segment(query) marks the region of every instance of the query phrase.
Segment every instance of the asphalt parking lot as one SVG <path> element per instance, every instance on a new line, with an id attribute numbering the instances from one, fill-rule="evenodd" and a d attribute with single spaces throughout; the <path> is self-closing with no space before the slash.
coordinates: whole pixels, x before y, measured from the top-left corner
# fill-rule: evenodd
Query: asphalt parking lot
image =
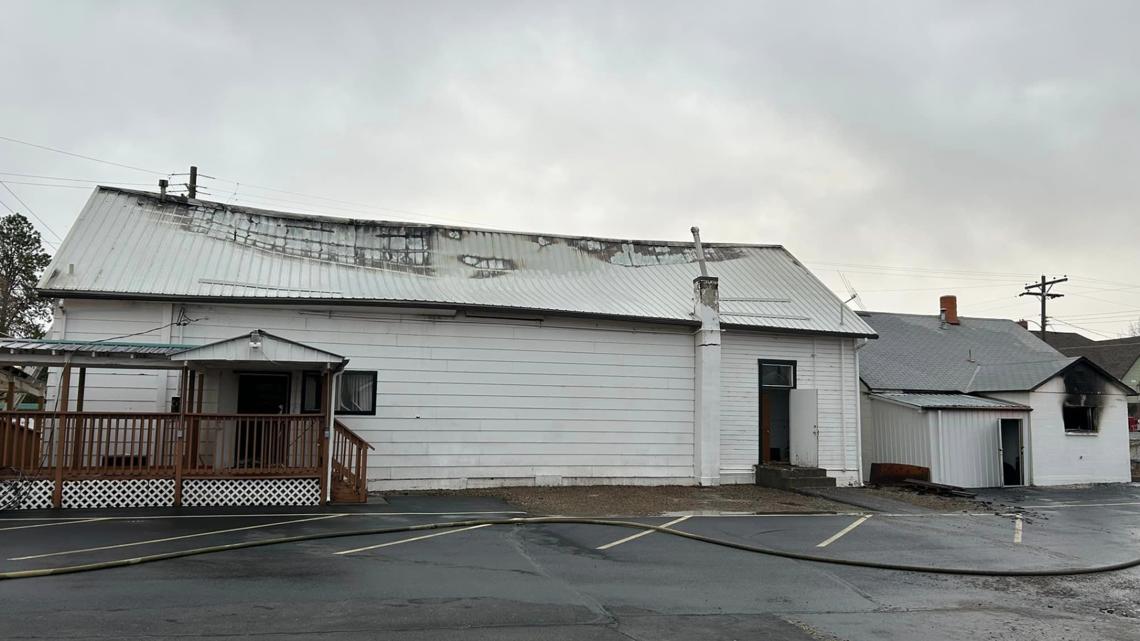
<path id="1" fill-rule="evenodd" d="M 6 639 L 114 638 L 221 638 L 259 636 L 275 639 L 370 638 L 401 639 L 852 639 L 1136 639 L 1140 634 L 1140 569 L 1077 577 L 969 577 L 869 569 L 776 558 L 640 530 L 595 525 L 563 524 L 505 525 L 323 539 L 235 550 L 78 574 L 0 581 L 0 627 Z M 996 508 L 985 512 L 937 514 L 847 512 L 842 514 L 660 517 L 636 520 L 727 540 L 837 558 L 893 563 L 997 569 L 1038 569 L 1109 564 L 1140 555 L 1140 485 L 1069 490 L 1028 489 L 986 493 Z M 524 515 L 490 498 L 394 497 L 387 504 L 325 509 L 156 510 L 16 513 L 0 514 L 0 572 L 94 563 L 275 537 Z"/>

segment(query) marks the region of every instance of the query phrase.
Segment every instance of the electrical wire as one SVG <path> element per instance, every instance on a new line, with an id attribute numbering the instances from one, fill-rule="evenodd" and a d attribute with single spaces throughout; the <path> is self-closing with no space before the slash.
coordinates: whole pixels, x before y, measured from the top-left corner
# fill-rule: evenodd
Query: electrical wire
<path id="1" fill-rule="evenodd" d="M 12 172 L 0 172 L 0 176 L 14 176 L 22 178 L 29 178 L 60 181 L 67 182 L 77 182 L 97 184 L 112 184 L 125 185 L 148 186 L 153 186 L 153 182 L 129 182 L 83 179 L 31 174 Z"/>
<path id="2" fill-rule="evenodd" d="M 38 221 L 41 225 L 61 242 L 63 238 L 32 210 L 22 198 L 8 186 L 6 182 L 0 180 L 0 186 L 3 186 L 25 209 L 30 215 Z M 57 244 L 44 239 L 44 242 L 51 244 L 54 248 L 58 248 Z"/>
<path id="3" fill-rule="evenodd" d="M 104 164 L 162 176 L 166 176 L 170 174 L 149 169 L 134 166 L 84 155 L 30 142 L 4 136 L 0 136 L 0 140 L 23 145 L 35 148 Z"/>
<path id="4" fill-rule="evenodd" d="M 525 517 L 505 519 L 486 519 L 444 522 L 384 528 L 372 528 L 291 536 L 239 542 L 102 562 L 59 567 L 0 572 L 0 580 L 9 580 L 68 574 L 124 567 L 165 560 L 236 550 L 298 542 L 432 530 L 494 525 L 526 526 L 530 525 L 575 524 L 595 525 L 651 531 L 723 547 L 775 557 L 832 565 L 919 573 L 970 576 L 1005 577 L 1051 577 L 1085 575 L 1112 572 L 1140 566 L 1140 558 L 1133 558 L 1116 563 L 1096 566 L 1014 570 L 999 570 L 983 568 L 960 568 L 865 561 L 786 551 L 682 531 L 667 527 L 622 520 L 570 517 Z"/>

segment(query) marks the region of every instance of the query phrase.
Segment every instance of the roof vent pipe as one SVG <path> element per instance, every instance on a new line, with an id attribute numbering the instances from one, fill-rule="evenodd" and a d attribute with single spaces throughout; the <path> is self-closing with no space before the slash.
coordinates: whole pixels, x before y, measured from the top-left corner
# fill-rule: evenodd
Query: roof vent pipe
<path id="1" fill-rule="evenodd" d="M 699 235 L 700 231 L 698 226 L 693 226 L 690 230 L 693 236 L 695 244 L 696 252 L 701 272 L 701 277 L 707 277 L 708 275 L 707 267 L 702 243 Z"/>

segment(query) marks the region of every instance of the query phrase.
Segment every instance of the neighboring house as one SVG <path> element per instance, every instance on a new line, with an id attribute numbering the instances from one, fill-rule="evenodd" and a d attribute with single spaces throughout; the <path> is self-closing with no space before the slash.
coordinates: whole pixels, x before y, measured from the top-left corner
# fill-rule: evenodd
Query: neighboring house
<path id="1" fill-rule="evenodd" d="M 956 298 L 948 295 L 940 300 L 940 314 L 922 315 L 871 312 L 859 314 L 880 336 L 860 351 L 863 391 L 863 456 L 866 475 L 872 464 L 911 466 L 924 469 L 931 481 L 961 486 L 1044 485 L 1130 481 L 1125 397 L 1134 391 L 1089 359 L 1063 355 L 1011 320 L 958 317 Z"/>
<path id="2" fill-rule="evenodd" d="M 58 300 L 51 339 L 8 351 L 4 359 L 54 359 L 47 408 L 60 405 L 61 353 L 71 349 L 87 368 L 81 393 L 73 376 L 64 403 L 82 393 L 84 411 L 213 414 L 230 416 L 241 429 L 219 425 L 209 442 L 178 447 L 246 452 L 242 460 L 280 460 L 262 452 L 273 430 L 242 415 L 302 417 L 331 408 L 322 402 L 323 374 L 334 384 L 335 422 L 371 445 L 365 476 L 370 489 L 449 488 L 521 484 L 710 484 L 753 481 L 757 463 L 778 462 L 820 467 L 841 484 L 861 483 L 857 346 L 875 334 L 782 246 L 705 244 L 700 256 L 693 243 L 616 240 L 306 216 L 102 187 L 88 201 L 40 283 L 42 293 Z M 332 449 L 334 477 L 345 467 Z M 97 369 L 101 357 L 124 369 Z M 128 369 L 132 361 L 153 369 Z M 233 456 L 212 466 L 220 471 Z"/>
<path id="3" fill-rule="evenodd" d="M 1134 389 L 1140 389 L 1140 336 L 1094 341 L 1078 334 L 1046 332 L 1045 341 L 1062 353 L 1068 356 L 1081 356 L 1087 358 Z M 1128 398 L 1128 409 L 1132 431 L 1137 431 L 1137 423 L 1140 418 L 1140 396 L 1134 395 Z"/>

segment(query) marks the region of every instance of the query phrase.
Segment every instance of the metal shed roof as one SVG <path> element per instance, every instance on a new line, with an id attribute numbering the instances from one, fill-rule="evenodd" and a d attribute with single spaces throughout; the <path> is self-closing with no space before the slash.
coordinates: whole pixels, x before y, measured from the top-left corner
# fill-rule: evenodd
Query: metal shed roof
<path id="1" fill-rule="evenodd" d="M 323 364 L 340 368 L 348 361 L 342 356 L 287 339 L 256 329 L 258 345 L 254 346 L 254 332 L 243 334 L 236 337 L 192 348 L 172 354 L 170 358 L 174 361 L 190 363 L 202 363 L 215 362 L 231 364 L 235 362 L 259 362 L 279 365 L 310 364 Z"/>
<path id="2" fill-rule="evenodd" d="M 339 219 L 262 210 L 112 188 L 100 187 L 94 192 L 38 285 L 45 294 L 60 297 L 92 296 L 149 299 L 203 299 L 238 302 L 301 302 L 427 305 L 543 311 L 692 323 L 692 280 L 700 273 L 691 243 L 585 238 L 379 221 Z M 874 331 L 853 313 L 840 313 L 841 301 L 782 246 L 707 244 L 704 249 L 710 275 L 719 277 L 723 323 L 731 326 L 873 337 Z"/>
<path id="3" fill-rule="evenodd" d="M 1024 405 L 1007 401 L 962 394 L 928 393 L 878 393 L 870 395 L 875 398 L 923 409 L 1000 409 L 1028 411 L 1032 409 Z"/>

